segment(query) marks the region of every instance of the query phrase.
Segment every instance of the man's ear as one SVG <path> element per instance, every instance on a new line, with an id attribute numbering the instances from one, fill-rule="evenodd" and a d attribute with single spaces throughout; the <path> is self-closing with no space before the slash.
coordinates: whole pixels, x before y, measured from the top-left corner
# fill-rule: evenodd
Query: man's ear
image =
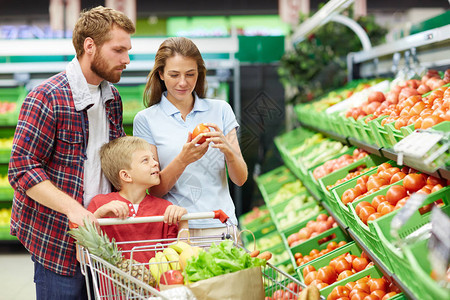
<path id="1" fill-rule="evenodd" d="M 84 42 L 84 51 L 89 55 L 91 55 L 95 53 L 95 45 L 94 41 L 91 37 L 87 37 Z"/>
<path id="2" fill-rule="evenodd" d="M 132 182 L 132 179 L 130 175 L 127 170 L 120 170 L 119 173 L 120 180 L 124 181 L 125 182 Z"/>

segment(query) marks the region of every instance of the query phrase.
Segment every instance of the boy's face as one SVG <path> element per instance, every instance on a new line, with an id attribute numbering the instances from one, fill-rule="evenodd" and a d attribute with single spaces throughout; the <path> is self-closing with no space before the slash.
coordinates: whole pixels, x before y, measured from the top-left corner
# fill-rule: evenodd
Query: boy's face
<path id="1" fill-rule="evenodd" d="M 160 183 L 159 170 L 159 164 L 154 158 L 152 151 L 149 149 L 142 149 L 135 151 L 132 156 L 131 168 L 129 171 L 130 176 L 132 177 L 133 183 L 137 184 L 141 184 L 143 187 L 147 188 L 151 187 Z"/>

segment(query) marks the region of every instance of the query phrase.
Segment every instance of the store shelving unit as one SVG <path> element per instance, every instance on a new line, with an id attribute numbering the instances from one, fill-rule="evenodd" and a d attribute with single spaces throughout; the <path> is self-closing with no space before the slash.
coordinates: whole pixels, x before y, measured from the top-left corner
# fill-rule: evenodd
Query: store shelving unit
<path id="1" fill-rule="evenodd" d="M 67 63 L 76 55 L 71 39 L 24 39 L 20 40 L 2 40 L 0 50 L 0 89 L 7 88 L 24 87 L 29 90 L 51 76 L 65 70 Z M 241 116 L 240 83 L 240 65 L 236 57 L 239 47 L 237 35 L 234 31 L 230 37 L 198 38 L 192 39 L 202 54 L 208 71 L 207 78 L 209 87 L 216 86 L 222 83 L 226 84 L 230 87 L 225 100 L 231 104 L 238 120 Z M 131 62 L 124 71 L 120 82 L 115 85 L 120 89 L 121 87 L 130 88 L 145 85 L 149 71 L 153 68 L 154 57 L 160 45 L 166 38 L 162 37 L 153 38 L 131 38 L 132 49 L 129 53 Z M 0 124 L 0 133 L 10 132 L 11 138 L 16 124 L 17 117 L 14 121 Z M 132 118 L 124 118 L 124 128 L 129 135 L 132 131 Z M 242 203 L 241 189 L 234 189 L 233 199 L 238 203 Z M 8 236 L 9 228 L 1 228 L 0 229 L 0 242 L 4 240 L 3 236 Z M 5 175 L 8 165 L 6 161 L 0 163 L 1 175 Z M 12 196 L 10 200 L 3 200 L 2 207 L 11 206 Z"/>
<path id="2" fill-rule="evenodd" d="M 347 58 L 348 68 L 348 79 L 372 78 L 388 75 L 392 76 L 392 72 L 403 68 L 411 62 L 404 60 L 399 62 L 398 57 L 410 58 L 412 63 L 427 69 L 431 68 L 440 69 L 450 68 L 450 60 L 448 56 L 450 47 L 450 24 L 441 27 L 415 34 L 394 42 L 374 47 L 365 46 L 363 51 L 348 54 Z M 307 36 L 315 31 L 322 25 L 333 20 L 350 1 L 341 1 L 337 0 L 328 2 L 333 2 L 334 6 L 328 6 L 326 15 L 320 11 L 300 26 L 294 33 L 292 40 L 295 44 L 302 41 Z M 372 145 L 357 138 L 342 135 L 333 131 L 325 130 L 310 125 L 304 124 L 299 120 L 302 127 L 321 133 L 332 139 L 339 141 L 347 145 L 357 147 L 375 155 L 396 161 L 398 156 L 393 149 L 380 147 L 376 145 Z M 365 251 L 382 273 L 393 281 L 404 293 L 408 299 L 417 299 L 410 289 L 392 272 L 381 262 L 370 248 L 344 223 L 338 222 L 339 226 Z M 417 170 L 442 179 L 450 180 L 450 171 L 443 166 L 434 172 L 429 172 L 413 165 L 408 166 Z M 327 205 L 319 195 L 305 185 L 312 196 L 338 221 L 332 208 Z M 295 170 L 291 170 L 293 174 L 297 174 Z M 362 44 L 368 44 L 361 39 Z M 397 64 L 393 67 L 393 61 Z M 393 60 L 395 56 L 397 61 Z"/>

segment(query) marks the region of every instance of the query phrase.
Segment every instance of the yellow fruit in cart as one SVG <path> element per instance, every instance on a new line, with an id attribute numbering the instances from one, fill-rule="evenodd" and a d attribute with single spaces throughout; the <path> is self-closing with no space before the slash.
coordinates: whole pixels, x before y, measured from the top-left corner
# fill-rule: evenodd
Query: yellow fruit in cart
<path id="1" fill-rule="evenodd" d="M 191 248 L 187 248 L 187 249 L 180 253 L 179 258 L 179 263 L 182 271 L 183 270 L 184 270 L 186 266 L 188 259 L 192 257 L 197 257 L 200 251 L 202 251 L 203 250 L 199 247 L 189 247 Z"/>
<path id="2" fill-rule="evenodd" d="M 170 268 L 173 270 L 180 270 L 179 261 L 179 254 L 173 249 L 171 248 L 167 248 L 163 250 L 163 252 L 169 262 Z"/>
<path id="3" fill-rule="evenodd" d="M 187 243 L 182 241 L 179 241 L 176 243 L 168 246 L 173 249 L 179 254 L 183 252 L 185 250 L 192 247 L 192 246 Z"/>

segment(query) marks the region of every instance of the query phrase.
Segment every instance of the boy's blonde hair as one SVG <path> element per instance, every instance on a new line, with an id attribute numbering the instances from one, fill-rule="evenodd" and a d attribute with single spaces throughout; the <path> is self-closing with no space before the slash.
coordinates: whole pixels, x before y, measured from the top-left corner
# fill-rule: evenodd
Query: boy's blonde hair
<path id="1" fill-rule="evenodd" d="M 128 170 L 131 168 L 132 156 L 137 150 L 143 150 L 150 149 L 150 144 L 145 140 L 141 138 L 132 136 L 124 136 L 113 140 L 103 145 L 100 149 L 100 153 L 101 167 L 106 177 L 117 190 L 121 190 L 122 184 L 119 174 L 120 170 Z"/>
<path id="2" fill-rule="evenodd" d="M 97 47 L 101 47 L 103 44 L 111 39 L 110 31 L 116 26 L 131 34 L 135 33 L 135 26 L 130 18 L 123 13 L 114 9 L 100 6 L 87 10 L 82 11 L 73 31 L 72 40 L 78 58 L 84 54 L 84 42 L 87 37 L 91 37 Z"/>

